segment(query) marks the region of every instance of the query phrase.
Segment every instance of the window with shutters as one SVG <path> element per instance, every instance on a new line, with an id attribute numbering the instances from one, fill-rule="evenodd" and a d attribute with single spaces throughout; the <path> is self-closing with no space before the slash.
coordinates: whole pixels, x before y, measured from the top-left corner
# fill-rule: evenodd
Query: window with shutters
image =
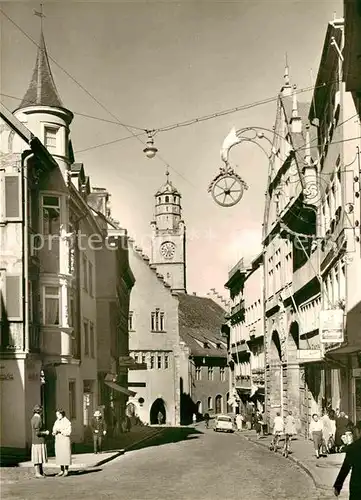
<path id="1" fill-rule="evenodd" d="M 43 321 L 45 325 L 59 325 L 60 305 L 60 293 L 59 286 L 44 286 L 43 291 Z"/>
<path id="2" fill-rule="evenodd" d="M 44 195 L 42 198 L 42 212 L 43 230 L 43 234 L 47 235 L 52 234 L 59 234 L 60 230 L 60 196 Z"/>
<path id="3" fill-rule="evenodd" d="M 4 314 L 8 320 L 20 320 L 22 317 L 22 302 L 21 283 L 21 279 L 20 275 L 6 275 L 5 282 L 5 295 Z"/>
<path id="4" fill-rule="evenodd" d="M 93 296 L 93 266 L 91 262 L 89 260 L 88 265 L 88 271 L 89 289 L 89 294 L 92 298 Z"/>
<path id="5" fill-rule="evenodd" d="M 88 292 L 88 263 L 87 258 L 85 254 L 84 253 L 82 258 L 83 266 L 83 286 L 84 290 Z"/>
<path id="6" fill-rule="evenodd" d="M 84 330 L 84 354 L 85 356 L 89 356 L 89 325 L 87 320 L 85 320 L 83 324 Z"/>
<path id="7" fill-rule="evenodd" d="M 58 129 L 54 127 L 45 127 L 44 130 L 44 144 L 47 149 L 53 153 L 56 149 L 57 135 Z"/>
<path id="8" fill-rule="evenodd" d="M 5 193 L 5 219 L 17 219 L 21 217 L 21 208 L 20 185 L 20 179 L 19 175 L 5 175 L 4 179 Z"/>
<path id="9" fill-rule="evenodd" d="M 151 330 L 154 332 L 164 332 L 165 330 L 165 317 L 164 312 L 160 311 L 161 310 L 157 308 L 154 312 L 151 313 Z"/>
<path id="10" fill-rule="evenodd" d="M 162 356 L 158 355 L 157 358 L 157 368 L 160 369 L 162 368 Z"/>

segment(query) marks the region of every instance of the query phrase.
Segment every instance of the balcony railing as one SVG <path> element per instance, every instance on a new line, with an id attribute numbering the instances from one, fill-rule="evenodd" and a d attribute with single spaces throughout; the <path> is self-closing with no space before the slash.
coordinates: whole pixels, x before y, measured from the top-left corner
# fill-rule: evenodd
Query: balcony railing
<path id="1" fill-rule="evenodd" d="M 239 375 L 235 377 L 236 384 L 236 388 L 243 388 L 250 389 L 251 387 L 251 377 L 247 375 Z"/>
<path id="2" fill-rule="evenodd" d="M 245 309 L 245 303 L 243 299 L 241 299 L 237 304 L 231 307 L 231 311 L 230 312 L 231 316 L 232 316 L 240 312 Z"/>
<path id="3" fill-rule="evenodd" d="M 253 368 L 252 371 L 252 380 L 253 384 L 258 385 L 264 385 L 265 381 L 265 369 L 263 368 Z"/>

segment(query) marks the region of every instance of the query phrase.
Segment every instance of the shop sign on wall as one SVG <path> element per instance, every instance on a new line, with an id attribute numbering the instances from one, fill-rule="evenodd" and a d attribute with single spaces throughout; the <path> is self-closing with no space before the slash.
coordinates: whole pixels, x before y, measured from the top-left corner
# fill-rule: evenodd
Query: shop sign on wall
<path id="1" fill-rule="evenodd" d="M 3 365 L 0 365 L 0 381 L 5 381 L 14 380 L 14 376 L 13 373 L 11 373 L 4 371 L 2 371 L 6 369 L 7 368 Z"/>
<path id="2" fill-rule="evenodd" d="M 320 343 L 342 343 L 344 340 L 344 313 L 343 309 L 331 309 L 329 310 L 324 310 L 320 311 Z"/>

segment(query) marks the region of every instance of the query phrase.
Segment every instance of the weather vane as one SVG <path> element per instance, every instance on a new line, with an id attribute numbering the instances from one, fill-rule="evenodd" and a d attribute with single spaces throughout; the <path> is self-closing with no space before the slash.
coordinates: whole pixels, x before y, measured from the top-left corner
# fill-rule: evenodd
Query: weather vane
<path id="1" fill-rule="evenodd" d="M 40 18 L 41 24 L 41 28 L 43 23 L 43 18 L 45 18 L 46 17 L 43 12 L 43 5 L 41 2 L 39 11 L 35 10 L 33 10 L 33 14 L 38 17 Z"/>

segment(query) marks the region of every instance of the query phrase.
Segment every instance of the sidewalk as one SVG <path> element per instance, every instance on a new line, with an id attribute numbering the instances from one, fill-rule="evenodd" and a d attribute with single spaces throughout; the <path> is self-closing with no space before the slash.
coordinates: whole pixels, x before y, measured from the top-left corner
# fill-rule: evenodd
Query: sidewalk
<path id="1" fill-rule="evenodd" d="M 142 443 L 154 437 L 163 432 L 164 427 L 143 426 L 141 427 L 133 427 L 129 433 L 125 433 L 117 439 L 112 439 L 104 442 L 103 453 L 93 454 L 93 443 L 74 443 L 72 449 L 72 465 L 68 468 L 71 470 L 85 469 L 98 467 L 114 459 Z M 51 469 L 57 468 L 55 457 L 49 457 L 48 462 L 44 464 L 44 468 Z M 18 467 L 27 468 L 34 467 L 31 461 L 19 462 Z"/>
<path id="2" fill-rule="evenodd" d="M 313 480 L 320 493 L 329 496 L 332 492 L 332 487 L 345 457 L 345 453 L 331 454 L 326 457 L 316 459 L 312 442 L 301 437 L 293 440 L 291 446 L 292 451 L 288 458 L 300 466 Z M 257 439 L 255 432 L 246 430 L 239 433 L 248 440 L 269 449 L 272 439 L 271 435 L 262 437 Z M 349 478 L 346 480 L 339 499 L 344 499 L 348 498 L 349 486 Z M 280 440 L 279 449 L 278 453 L 282 454 L 283 440 Z"/>

